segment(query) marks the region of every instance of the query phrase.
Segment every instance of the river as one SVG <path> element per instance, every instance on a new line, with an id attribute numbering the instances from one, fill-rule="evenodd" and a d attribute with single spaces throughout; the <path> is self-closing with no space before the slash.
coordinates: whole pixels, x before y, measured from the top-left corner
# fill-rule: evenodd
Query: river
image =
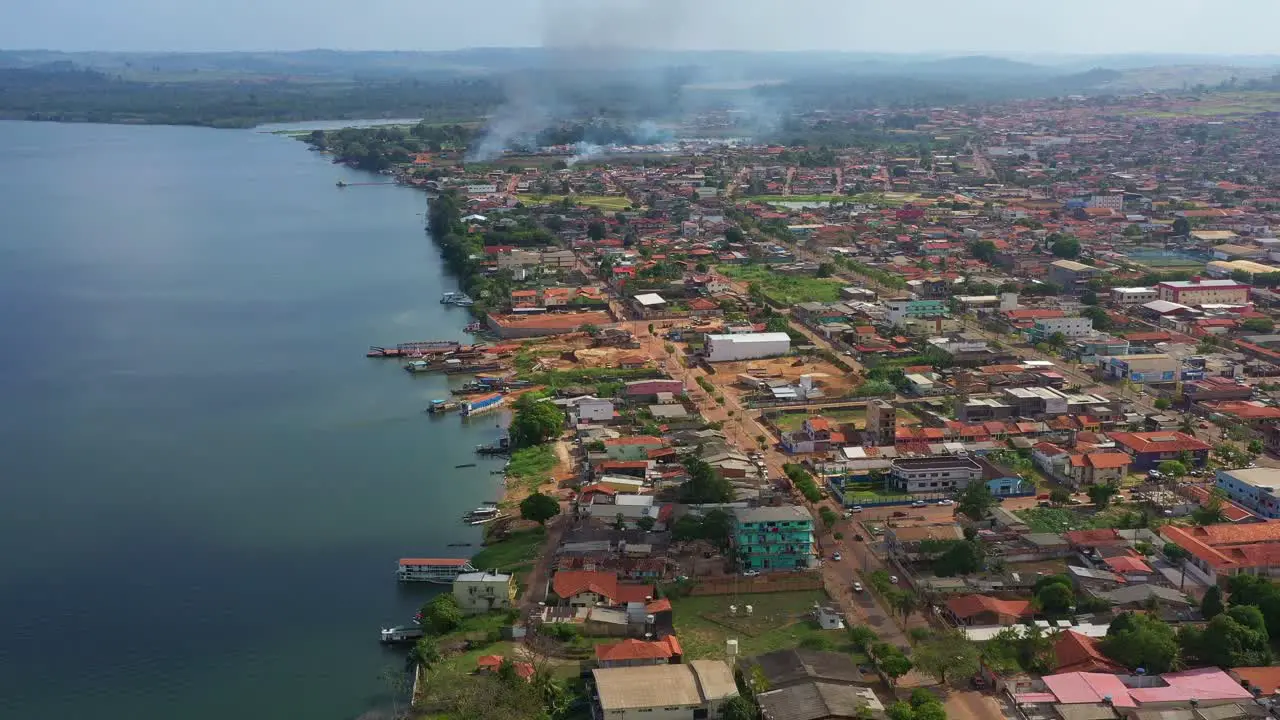
<path id="1" fill-rule="evenodd" d="M 430 399 L 448 395 L 445 377 L 409 377 L 395 361 L 363 358 L 368 345 L 437 338 L 464 339 L 465 311 L 439 304 L 440 293 L 456 288 L 423 230 L 424 195 L 402 187 L 334 187 L 377 178 L 333 165 L 294 139 L 253 131 L 0 122 L 0 468 L 0 717 L 7 719 L 347 720 L 388 704 L 391 693 L 381 671 L 402 666 L 402 654 L 378 647 L 378 627 L 407 620 L 432 589 L 396 587 L 397 557 L 469 555 L 476 548 L 448 548 L 450 543 L 479 541 L 479 531 L 457 521 L 463 512 L 501 493 L 493 461 L 457 471 L 454 465 L 476 461 L 469 449 L 500 434 L 492 417 L 464 426 L 459 417 L 431 418 L 422 412 Z"/>

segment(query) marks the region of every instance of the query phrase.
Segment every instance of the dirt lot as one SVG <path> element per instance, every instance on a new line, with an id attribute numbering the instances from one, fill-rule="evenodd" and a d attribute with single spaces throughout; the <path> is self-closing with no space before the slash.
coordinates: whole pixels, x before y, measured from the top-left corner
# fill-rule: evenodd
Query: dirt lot
<path id="1" fill-rule="evenodd" d="M 812 375 L 817 386 L 829 397 L 839 397 L 845 395 L 856 383 L 856 379 L 846 372 L 825 361 L 816 358 L 807 360 L 801 365 L 796 365 L 797 358 L 775 358 L 748 361 L 715 363 L 714 368 L 717 372 L 707 378 L 720 388 L 731 388 L 740 395 L 747 390 L 737 380 L 738 374 L 750 374 L 763 379 L 783 379 L 793 383 L 798 381 L 801 375 Z"/>

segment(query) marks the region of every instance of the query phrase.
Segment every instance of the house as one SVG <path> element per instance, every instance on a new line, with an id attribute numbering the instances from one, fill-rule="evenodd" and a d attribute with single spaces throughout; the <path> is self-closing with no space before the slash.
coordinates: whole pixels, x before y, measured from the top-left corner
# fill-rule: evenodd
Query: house
<path id="1" fill-rule="evenodd" d="M 644 398 L 655 398 L 661 393 L 669 393 L 673 395 L 684 395 L 684 386 L 680 380 L 672 379 L 647 379 L 628 382 L 624 385 L 623 395 L 629 399 Z"/>
<path id="2" fill-rule="evenodd" d="M 800 506 L 789 505 L 772 507 L 740 508 L 734 510 L 733 540 L 741 568 L 752 570 L 791 570 L 811 567 L 814 557 L 813 519 L 808 509 Z"/>
<path id="3" fill-rule="evenodd" d="M 629 667 L 680 663 L 683 651 L 675 635 L 668 635 L 660 640 L 654 641 L 645 641 L 634 639 L 627 639 L 617 643 L 595 645 L 596 661 L 599 667 Z"/>
<path id="4" fill-rule="evenodd" d="M 473 572 L 458 575 L 453 581 L 452 592 L 461 610 L 467 614 L 481 614 L 496 610 L 504 610 L 514 608 L 516 604 L 517 589 L 514 575 L 491 572 Z"/>
<path id="5" fill-rule="evenodd" d="M 480 673 L 497 673 L 505 661 L 504 655 L 486 655 L 478 658 L 476 671 Z M 513 661 L 512 665 L 517 675 L 526 681 L 532 681 L 535 674 L 535 669 L 531 663 L 522 661 Z"/>
<path id="6" fill-rule="evenodd" d="M 832 448 L 842 445 L 844 441 L 844 434 L 834 431 L 829 420 L 820 416 L 805 418 L 800 429 L 790 433 L 784 433 L 782 437 L 782 446 L 787 453 L 801 453 L 826 452 Z"/>
<path id="7" fill-rule="evenodd" d="M 1161 462 L 1186 458 L 1188 467 L 1196 468 L 1203 467 L 1207 461 L 1211 446 L 1179 431 L 1157 431 L 1129 433 L 1131 432 L 1111 433 L 1110 437 L 1119 449 L 1133 457 L 1133 469 L 1140 471 L 1147 471 L 1156 468 Z"/>
<path id="8" fill-rule="evenodd" d="M 574 404 L 579 422 L 598 423 L 607 423 L 612 421 L 615 410 L 612 400 L 597 398 L 584 398 Z"/>
<path id="9" fill-rule="evenodd" d="M 1117 484 L 1127 476 L 1132 460 L 1127 453 L 1113 451 L 1070 455 L 1067 476 L 1074 488 L 1095 484 Z"/>
<path id="10" fill-rule="evenodd" d="M 597 708 L 593 708 L 593 717 L 615 720 L 666 720 L 715 719 L 721 716 L 724 703 L 739 694 L 732 672 L 725 662 L 713 660 L 696 660 L 685 664 L 673 664 L 626 667 L 597 668 L 592 671 Z"/>
<path id="11" fill-rule="evenodd" d="M 1093 638 L 1071 630 L 1060 633 L 1054 645 L 1055 673 L 1083 672 L 1088 673 L 1119 673 L 1126 672 L 1126 668 L 1103 655 L 1098 646 L 1098 641 Z"/>
<path id="12" fill-rule="evenodd" d="M 1263 697 L 1271 696 L 1280 690 L 1280 667 L 1274 666 L 1263 666 L 1259 667 L 1236 667 L 1227 672 L 1244 687 L 1248 688 Z"/>
<path id="13" fill-rule="evenodd" d="M 1147 583 L 1143 580 L 1142 584 L 1125 585 L 1108 591 L 1095 593 L 1099 597 L 1109 601 L 1116 612 L 1128 610 L 1137 610 L 1150 608 L 1153 602 L 1168 607 L 1183 609 L 1191 608 L 1195 603 L 1181 592 L 1172 588 Z"/>
<path id="14" fill-rule="evenodd" d="M 1023 619 L 1034 617 L 1035 611 L 1030 600 L 1006 600 L 984 595 L 973 594 L 949 598 L 946 602 L 946 612 L 957 625 L 975 626 L 994 625 L 1011 625 Z"/>
<path id="15" fill-rule="evenodd" d="M 645 603 L 651 600 L 655 594 L 654 587 L 649 584 L 627 584 L 619 583 L 616 573 L 595 571 L 559 571 L 552 577 L 552 590 L 561 601 L 572 607 L 596 607 L 598 603 L 604 603 L 608 606 L 619 606 L 635 603 Z"/>
<path id="16" fill-rule="evenodd" d="M 1263 432 L 1266 428 L 1280 425 L 1280 408 L 1264 404 L 1256 401 L 1236 400 L 1232 401 L 1203 402 L 1203 407 L 1216 415 L 1224 416 L 1227 420 L 1226 425 L 1244 425 L 1257 432 Z"/>
<path id="17" fill-rule="evenodd" d="M 822 682 L 812 682 L 801 685 L 767 691 L 756 694 L 756 701 L 764 717 L 770 720 L 861 720 L 868 717 L 883 717 L 885 708 L 873 690 L 867 687 L 859 687 Z"/>
<path id="18" fill-rule="evenodd" d="M 797 648 L 779 650 L 741 659 L 741 665 L 745 679 L 760 678 L 769 689 L 787 688 L 814 682 L 822 682 L 840 685 L 874 686 L 878 681 L 877 676 L 864 674 L 847 654 Z"/>
<path id="19" fill-rule="evenodd" d="M 1159 532 L 1164 539 L 1181 547 L 1191 556 L 1184 564 L 1187 571 L 1209 584 L 1219 583 L 1229 576 L 1242 573 L 1269 576 L 1280 575 L 1280 520 L 1270 520 L 1262 523 L 1244 523 L 1186 527 L 1171 525 L 1162 526 Z"/>

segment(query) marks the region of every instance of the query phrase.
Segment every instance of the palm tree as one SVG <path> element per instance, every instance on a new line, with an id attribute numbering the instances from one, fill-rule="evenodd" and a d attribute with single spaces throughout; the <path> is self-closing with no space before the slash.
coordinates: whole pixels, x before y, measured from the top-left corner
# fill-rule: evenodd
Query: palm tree
<path id="1" fill-rule="evenodd" d="M 906 621 L 912 613 L 918 610 L 920 606 L 920 599 L 913 591 L 903 591 L 894 595 L 890 600 L 892 607 L 903 615 L 904 622 Z"/>

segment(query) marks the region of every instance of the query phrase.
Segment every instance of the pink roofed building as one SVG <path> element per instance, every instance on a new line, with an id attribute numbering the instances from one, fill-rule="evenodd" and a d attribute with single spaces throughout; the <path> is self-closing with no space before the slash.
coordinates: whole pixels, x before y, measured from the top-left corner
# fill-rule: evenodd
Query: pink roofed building
<path id="1" fill-rule="evenodd" d="M 1110 703 L 1114 708 L 1169 709 L 1189 704 L 1194 699 L 1201 708 L 1252 700 L 1252 694 L 1224 671 L 1217 668 L 1202 668 L 1157 676 L 1138 676 L 1083 672 L 1072 672 L 1046 676 L 1042 679 L 1048 691 L 1016 695 L 1016 702 L 1027 704 L 1051 703 L 1068 705 Z"/>

